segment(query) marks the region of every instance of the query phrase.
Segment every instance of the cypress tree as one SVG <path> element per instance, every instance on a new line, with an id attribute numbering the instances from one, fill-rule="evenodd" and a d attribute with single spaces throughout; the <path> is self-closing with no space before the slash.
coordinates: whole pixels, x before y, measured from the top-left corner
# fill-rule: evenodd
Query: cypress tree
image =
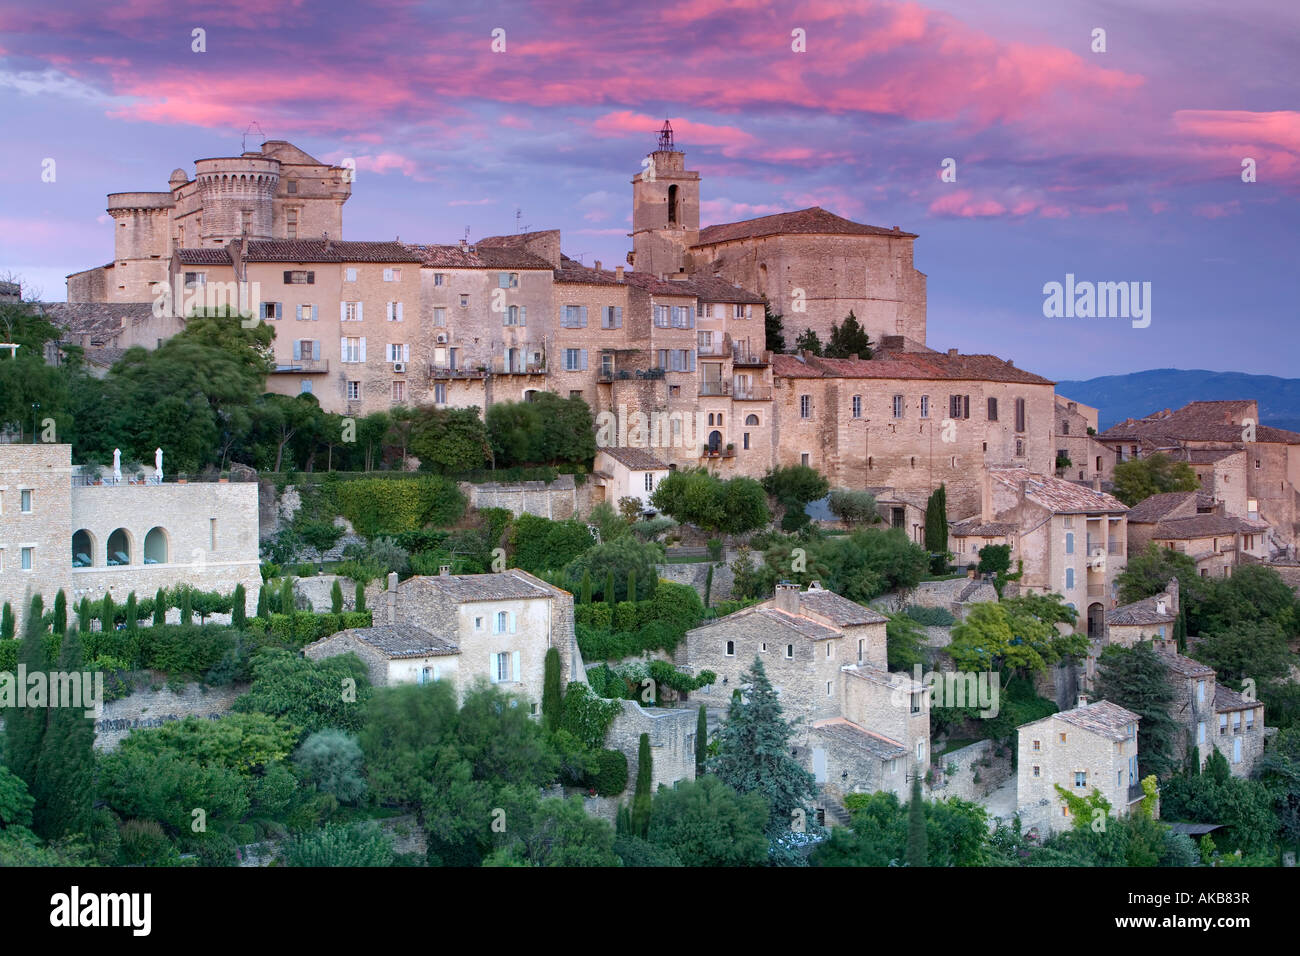
<path id="1" fill-rule="evenodd" d="M 711 562 L 707 567 L 704 603 L 706 609 L 711 606 L 711 591 L 713 582 L 714 566 Z"/>
<path id="2" fill-rule="evenodd" d="M 180 623 L 183 625 L 191 625 L 193 620 L 192 592 L 188 586 L 182 589 L 180 601 Z"/>
<path id="3" fill-rule="evenodd" d="M 128 632 L 133 633 L 138 630 L 138 619 L 139 615 L 138 602 L 135 592 L 133 591 L 129 593 L 126 605 L 126 628 Z"/>
<path id="4" fill-rule="evenodd" d="M 637 581 L 635 567 L 628 570 L 627 585 L 627 596 L 626 600 L 633 602 L 637 601 Z"/>
<path id="5" fill-rule="evenodd" d="M 60 588 L 56 596 L 54 604 L 52 629 L 53 633 L 61 636 L 65 634 L 67 630 L 67 602 L 65 592 Z"/>
<path id="6" fill-rule="evenodd" d="M 547 650 L 544 660 L 544 679 L 542 703 L 543 725 L 548 732 L 553 732 L 559 728 L 562 708 L 561 679 L 561 663 L 558 650 L 553 647 Z"/>
<path id="7" fill-rule="evenodd" d="M 0 610 L 0 639 L 12 639 L 15 635 L 15 622 L 11 604 L 8 602 L 4 602 L 2 610 Z"/>
<path id="8" fill-rule="evenodd" d="M 38 760 L 36 780 L 32 793 L 34 798 L 33 829 L 48 840 L 70 834 L 88 833 L 91 818 L 94 794 L 94 718 L 86 716 L 84 689 L 82 701 L 62 702 L 73 706 L 53 706 L 60 701 L 49 700 L 48 728 L 43 738 Z M 60 649 L 58 669 L 65 674 L 81 673 L 83 665 L 82 642 L 74 626 L 64 637 Z"/>
<path id="9" fill-rule="evenodd" d="M 626 803 L 620 803 L 616 813 L 615 828 L 616 835 L 627 835 L 631 833 L 631 817 L 629 808 Z"/>
<path id="10" fill-rule="evenodd" d="M 331 590 L 331 613 L 338 614 L 342 612 L 343 608 L 343 594 L 338 578 L 333 583 Z"/>
<path id="11" fill-rule="evenodd" d="M 793 812 L 798 808 L 808 812 L 807 804 L 815 792 L 815 781 L 812 774 L 802 768 L 790 755 L 790 741 L 795 732 L 783 717 L 779 701 L 760 660 L 756 656 L 752 666 L 736 683 L 750 686 L 748 701 L 735 689 L 726 720 L 717 736 L 718 756 L 708 763 L 708 769 L 724 783 L 741 793 L 759 793 L 770 807 L 767 833 L 773 837 L 789 830 Z"/>
<path id="12" fill-rule="evenodd" d="M 38 705 L 11 709 L 4 715 L 5 727 L 5 763 L 9 770 L 24 781 L 31 793 L 35 784 L 42 741 L 46 731 L 48 710 L 44 705 L 47 700 Z M 17 664 L 24 665 L 28 674 L 47 670 L 44 647 L 43 599 L 38 594 L 33 597 L 24 625 L 24 635 L 18 651 Z"/>
<path id="13" fill-rule="evenodd" d="M 79 630 L 85 633 L 91 632 L 92 628 L 91 624 L 93 616 L 91 604 L 88 597 L 84 597 L 79 603 L 77 613 Z"/>
<path id="14" fill-rule="evenodd" d="M 603 598 L 605 603 L 612 605 L 616 602 L 616 592 L 615 594 L 616 581 L 614 569 L 610 568 L 607 573 Z"/>
<path id="15" fill-rule="evenodd" d="M 355 610 L 358 612 L 364 612 L 366 609 L 364 585 L 359 580 L 356 584 L 355 595 Z"/>
<path id="16" fill-rule="evenodd" d="M 110 632 L 114 630 L 116 613 L 114 603 L 111 594 L 106 593 L 101 603 L 100 610 L 101 632 Z"/>
<path id="17" fill-rule="evenodd" d="M 650 788 L 652 777 L 652 759 L 648 733 L 642 733 L 639 738 L 637 775 L 631 814 L 631 824 L 634 835 L 645 838 L 648 833 L 652 803 Z"/>
<path id="18" fill-rule="evenodd" d="M 1141 716 L 1137 742 L 1140 777 L 1154 774 L 1163 781 L 1177 769 L 1175 749 L 1178 726 L 1170 714 L 1175 695 L 1169 681 L 1167 666 L 1150 641 L 1141 641 L 1129 649 L 1113 644 L 1106 648 L 1098 659 L 1096 688 L 1099 699 L 1108 700 Z"/>
<path id="19" fill-rule="evenodd" d="M 243 584 L 239 583 L 235 588 L 232 597 L 231 625 L 242 629 L 246 624 L 246 590 Z"/>
<path id="20" fill-rule="evenodd" d="M 707 751 L 707 707 L 702 702 L 698 711 L 695 746 L 695 761 L 696 777 L 704 776 Z"/>
<path id="21" fill-rule="evenodd" d="M 908 807 L 908 831 L 906 853 L 907 866 L 923 867 L 928 865 L 928 855 L 926 821 L 921 792 L 921 778 L 917 774 L 913 779 L 911 797 Z"/>
<path id="22" fill-rule="evenodd" d="M 158 626 L 165 624 L 168 605 L 168 596 L 166 590 L 160 587 L 157 591 L 155 597 L 153 620 L 153 625 Z"/>
<path id="23" fill-rule="evenodd" d="M 590 573 L 590 569 L 584 569 L 581 581 L 580 590 L 580 601 L 584 604 L 590 604 L 592 601 L 592 586 Z"/>
<path id="24" fill-rule="evenodd" d="M 924 539 L 926 549 L 932 554 L 932 572 L 941 573 L 946 564 L 948 537 L 948 523 L 946 509 L 946 489 L 942 482 L 939 487 L 929 497 L 926 509 Z"/>
<path id="25" fill-rule="evenodd" d="M 268 586 L 264 583 L 259 587 L 259 592 L 256 613 L 257 617 L 264 620 L 269 620 L 270 615 L 268 597 Z"/>
<path id="26" fill-rule="evenodd" d="M 293 582 L 291 578 L 285 578 L 282 584 L 280 594 L 280 611 L 284 614 L 291 614 L 295 609 L 295 602 Z"/>

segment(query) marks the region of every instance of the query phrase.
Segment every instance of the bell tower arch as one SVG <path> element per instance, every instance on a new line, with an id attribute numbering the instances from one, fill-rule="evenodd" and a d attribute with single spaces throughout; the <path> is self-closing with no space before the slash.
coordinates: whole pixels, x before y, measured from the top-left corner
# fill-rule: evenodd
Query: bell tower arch
<path id="1" fill-rule="evenodd" d="M 685 153 L 676 148 L 670 122 L 666 120 L 659 132 L 657 148 L 642 161 L 642 169 L 633 180 L 633 269 L 658 275 L 689 270 L 689 249 L 699 238 L 699 173 L 685 169 Z"/>

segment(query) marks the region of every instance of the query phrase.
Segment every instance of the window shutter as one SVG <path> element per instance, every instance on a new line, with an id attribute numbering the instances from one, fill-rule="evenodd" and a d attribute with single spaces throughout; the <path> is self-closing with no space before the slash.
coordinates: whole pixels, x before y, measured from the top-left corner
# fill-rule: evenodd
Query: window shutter
<path id="1" fill-rule="evenodd" d="M 282 303 L 276 301 L 275 306 L 275 319 L 282 319 Z"/>
<path id="2" fill-rule="evenodd" d="M 307 271 L 307 284 L 314 284 L 314 271 Z"/>
<path id="3" fill-rule="evenodd" d="M 403 307 L 403 303 L 399 301 L 396 305 L 396 317 L 398 322 L 402 322 L 404 320 Z"/>
<path id="4" fill-rule="evenodd" d="M 526 326 L 526 306 L 519 306 L 519 326 Z"/>
<path id="5" fill-rule="evenodd" d="M 363 302 L 356 302 L 356 317 L 358 321 L 363 320 Z"/>
<path id="6" fill-rule="evenodd" d="M 588 352 L 585 348 L 580 351 L 580 370 L 584 371 L 588 369 Z"/>
<path id="7" fill-rule="evenodd" d="M 347 347 L 347 337 L 340 337 L 340 353 L 341 361 L 349 361 Z"/>
<path id="8" fill-rule="evenodd" d="M 366 339 L 364 336 L 360 338 L 360 361 L 364 363 L 366 360 Z"/>
<path id="9" fill-rule="evenodd" d="M 517 683 L 521 681 L 521 651 L 514 651 L 512 654 L 512 665 L 513 681 Z"/>
<path id="10" fill-rule="evenodd" d="M 312 343 L 312 359 L 318 361 L 320 358 L 320 341 L 315 339 Z"/>
<path id="11" fill-rule="evenodd" d="M 962 417 L 968 419 L 970 416 L 969 394 L 963 397 L 963 412 Z"/>
<path id="12" fill-rule="evenodd" d="M 688 350 L 689 367 L 688 371 L 694 372 L 696 369 L 695 359 L 696 361 L 696 353 L 692 350 Z"/>
<path id="13" fill-rule="evenodd" d="M 294 340 L 293 345 L 293 356 L 294 360 L 301 360 L 301 340 Z"/>
<path id="14" fill-rule="evenodd" d="M 302 305 L 299 303 L 296 307 L 296 313 L 295 317 L 297 321 L 302 319 Z"/>
<path id="15" fill-rule="evenodd" d="M 404 344 L 401 346 L 402 352 L 402 362 L 409 362 L 409 344 Z"/>
<path id="16" fill-rule="evenodd" d="M 318 321 L 318 305 L 311 305 L 311 321 Z"/>
<path id="17" fill-rule="evenodd" d="M 283 273 L 283 284 L 290 284 L 292 280 L 291 278 L 292 274 L 290 270 L 285 270 Z"/>
<path id="18" fill-rule="evenodd" d="M 696 312 L 695 307 L 691 306 L 689 309 L 689 327 L 693 328 L 695 326 Z"/>
<path id="19" fill-rule="evenodd" d="M 394 303 L 390 301 L 386 303 L 386 321 L 394 321 Z"/>
<path id="20" fill-rule="evenodd" d="M 580 327 L 586 328 L 588 324 L 588 311 L 587 306 L 580 306 Z"/>
<path id="21" fill-rule="evenodd" d="M 342 301 L 340 303 L 340 322 L 346 321 L 347 303 Z"/>
<path id="22" fill-rule="evenodd" d="M 615 328 L 622 328 L 623 312 L 623 308 L 616 306 L 614 310 L 615 312 Z"/>

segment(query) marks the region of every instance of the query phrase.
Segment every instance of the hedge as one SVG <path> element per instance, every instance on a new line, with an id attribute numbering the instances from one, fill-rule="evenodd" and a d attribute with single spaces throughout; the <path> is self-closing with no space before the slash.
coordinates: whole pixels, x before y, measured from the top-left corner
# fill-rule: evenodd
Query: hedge
<path id="1" fill-rule="evenodd" d="M 590 750 L 602 749 L 609 726 L 622 710 L 622 705 L 616 701 L 602 699 L 596 696 L 587 685 L 579 682 L 570 682 L 564 696 L 560 728 L 569 733 Z"/>
<path id="2" fill-rule="evenodd" d="M 269 636 L 288 645 L 300 647 L 345 629 L 368 627 L 372 625 L 372 612 L 316 613 L 305 611 L 296 611 L 291 614 L 272 613 L 269 623 L 261 618 L 248 619 L 248 629 L 254 633 Z"/>
<path id="3" fill-rule="evenodd" d="M 607 749 L 601 751 L 597 756 L 597 772 L 589 778 L 588 785 L 602 796 L 617 796 L 626 790 L 629 777 L 627 756 L 620 751 Z"/>
<path id="4" fill-rule="evenodd" d="M 341 482 L 334 488 L 339 512 L 351 522 L 355 531 L 367 537 L 416 531 L 430 524 L 444 526 L 452 524 L 465 513 L 466 500 L 454 483 L 440 476 L 423 476 L 414 478 L 398 479 L 367 478 Z"/>

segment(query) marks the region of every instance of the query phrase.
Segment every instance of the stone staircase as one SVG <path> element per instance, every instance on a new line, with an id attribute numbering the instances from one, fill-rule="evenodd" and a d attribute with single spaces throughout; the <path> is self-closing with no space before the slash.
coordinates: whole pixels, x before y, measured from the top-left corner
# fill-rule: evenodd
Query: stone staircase
<path id="1" fill-rule="evenodd" d="M 843 805 L 840 797 L 828 792 L 824 784 L 818 784 L 817 789 L 817 805 L 825 808 L 826 823 L 827 827 L 836 826 L 848 827 L 851 823 L 851 816 Z"/>

